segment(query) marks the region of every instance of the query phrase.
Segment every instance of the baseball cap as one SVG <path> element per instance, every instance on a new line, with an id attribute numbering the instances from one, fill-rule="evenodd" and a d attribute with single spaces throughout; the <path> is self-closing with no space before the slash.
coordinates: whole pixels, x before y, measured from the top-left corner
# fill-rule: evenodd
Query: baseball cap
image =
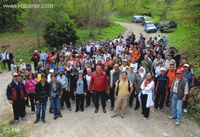
<path id="1" fill-rule="evenodd" d="M 181 69 L 177 69 L 176 73 L 182 73 L 182 70 Z"/>
<path id="2" fill-rule="evenodd" d="M 162 71 L 165 71 L 165 68 L 163 67 L 162 66 L 160 70 Z"/>
<path id="3" fill-rule="evenodd" d="M 19 75 L 15 72 L 14 74 L 13 72 L 13 76 L 17 76 Z"/>
<path id="4" fill-rule="evenodd" d="M 78 72 L 79 74 L 83 74 L 83 70 L 79 70 Z"/>
<path id="5" fill-rule="evenodd" d="M 124 58 L 123 62 L 127 62 L 126 58 L 125 60 Z"/>
<path id="6" fill-rule="evenodd" d="M 129 66 L 133 68 L 136 67 L 132 64 Z"/>
<path id="7" fill-rule="evenodd" d="M 151 47 L 149 46 L 151 45 L 146 45 L 147 48 Z"/>
<path id="8" fill-rule="evenodd" d="M 61 65 L 59 68 L 59 71 L 64 71 L 64 69 Z"/>
<path id="9" fill-rule="evenodd" d="M 50 69 L 50 71 L 48 72 L 54 73 L 54 69 Z"/>
<path id="10" fill-rule="evenodd" d="M 189 64 L 184 64 L 183 67 L 190 67 Z"/>

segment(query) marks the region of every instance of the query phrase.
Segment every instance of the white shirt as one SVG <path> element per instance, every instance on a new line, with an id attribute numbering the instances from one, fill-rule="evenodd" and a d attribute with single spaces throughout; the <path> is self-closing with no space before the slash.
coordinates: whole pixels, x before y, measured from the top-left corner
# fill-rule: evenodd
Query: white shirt
<path id="1" fill-rule="evenodd" d="M 122 46 L 118 45 L 116 48 L 116 53 L 119 54 L 120 54 L 120 51 L 123 50 L 123 46 L 121 45 Z"/>
<path id="2" fill-rule="evenodd" d="M 161 69 L 160 71 L 161 67 L 159 66 L 157 66 L 155 70 L 155 75 L 156 73 L 155 77 L 157 78 L 161 73 Z M 163 65 L 162 67 L 164 67 Z"/>
<path id="3" fill-rule="evenodd" d="M 6 53 L 4 52 L 5 53 L 1 53 L 2 59 L 5 60 L 6 60 Z"/>
<path id="4" fill-rule="evenodd" d="M 103 58 L 104 56 L 104 59 L 105 61 L 107 57 L 108 59 L 108 56 L 111 60 L 111 56 L 108 52 L 107 54 L 104 54 Z"/>
<path id="5" fill-rule="evenodd" d="M 138 63 L 136 62 L 135 63 L 131 63 L 130 65 L 133 64 L 134 66 L 134 72 L 137 73 L 138 67 Z"/>
<path id="6" fill-rule="evenodd" d="M 91 47 L 93 46 L 89 45 L 86 45 L 86 51 L 90 53 L 91 51 Z"/>

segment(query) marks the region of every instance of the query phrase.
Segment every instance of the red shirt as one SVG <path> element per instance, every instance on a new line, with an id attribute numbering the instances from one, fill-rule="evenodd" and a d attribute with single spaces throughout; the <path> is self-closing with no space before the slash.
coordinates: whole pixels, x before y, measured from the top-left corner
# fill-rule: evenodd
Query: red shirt
<path id="1" fill-rule="evenodd" d="M 96 71 L 93 73 L 92 74 L 90 84 L 89 86 L 89 90 L 92 91 L 92 89 L 93 89 L 98 92 L 99 91 L 108 91 L 108 81 L 106 73 L 102 71 L 99 75 Z"/>

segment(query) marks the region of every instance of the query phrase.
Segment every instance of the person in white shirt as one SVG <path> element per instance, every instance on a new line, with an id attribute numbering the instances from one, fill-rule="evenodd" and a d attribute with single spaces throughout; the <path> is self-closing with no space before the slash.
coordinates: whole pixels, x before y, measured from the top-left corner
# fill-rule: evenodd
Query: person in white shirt
<path id="1" fill-rule="evenodd" d="M 105 50 L 104 56 L 104 60 L 108 59 L 106 58 L 111 58 L 111 56 L 108 52 L 108 50 Z"/>
<path id="2" fill-rule="evenodd" d="M 120 53 L 123 49 L 123 45 L 120 43 L 116 48 L 116 53 L 119 54 L 120 54 Z"/>
<path id="3" fill-rule="evenodd" d="M 136 58 L 134 57 L 132 57 L 130 64 L 131 65 L 135 66 L 134 67 L 134 72 L 137 73 L 138 69 L 138 63 L 136 62 Z"/>
<path id="4" fill-rule="evenodd" d="M 159 66 L 156 67 L 155 72 L 155 78 L 157 78 L 161 73 L 161 69 L 163 66 L 164 68 L 163 63 L 161 60 L 159 63 Z"/>
<path id="5" fill-rule="evenodd" d="M 89 45 L 86 45 L 86 52 L 89 53 L 91 52 L 92 45 L 91 44 L 87 44 Z"/>
<path id="6" fill-rule="evenodd" d="M 155 105 L 154 104 L 152 97 L 153 93 L 155 87 L 154 82 L 152 78 L 152 74 L 150 72 L 148 73 L 147 74 L 147 79 L 143 81 L 142 85 L 141 86 L 142 91 L 140 92 L 139 97 L 140 102 L 141 100 L 142 106 L 142 119 L 145 120 L 149 117 L 150 107 L 151 106 Z"/>
<path id="7" fill-rule="evenodd" d="M 1 55 L 3 62 L 3 68 L 6 69 L 6 52 L 5 51 L 1 53 Z"/>

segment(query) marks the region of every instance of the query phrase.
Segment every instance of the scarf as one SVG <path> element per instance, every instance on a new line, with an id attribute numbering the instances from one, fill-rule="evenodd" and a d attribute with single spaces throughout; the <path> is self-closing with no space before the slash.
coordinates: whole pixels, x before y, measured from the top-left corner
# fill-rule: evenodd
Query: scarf
<path id="1" fill-rule="evenodd" d="M 151 83 L 152 79 L 153 78 L 149 79 L 146 79 L 144 85 L 146 88 L 147 86 L 147 84 Z"/>

